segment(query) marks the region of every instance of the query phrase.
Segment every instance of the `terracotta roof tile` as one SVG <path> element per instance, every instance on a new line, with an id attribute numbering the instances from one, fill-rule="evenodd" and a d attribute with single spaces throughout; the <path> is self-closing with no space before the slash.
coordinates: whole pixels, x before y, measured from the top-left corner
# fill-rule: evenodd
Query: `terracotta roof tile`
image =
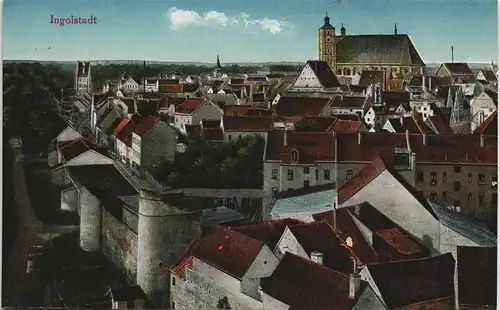
<path id="1" fill-rule="evenodd" d="M 299 158 L 298 162 L 302 164 L 311 164 L 321 160 L 330 161 L 335 160 L 335 145 L 332 133 L 315 132 L 311 133 L 305 132 L 291 132 L 269 131 L 268 136 L 267 147 L 265 157 L 266 160 L 276 160 L 281 161 L 284 163 L 291 163 L 292 161 L 291 155 L 293 150 L 297 150 L 299 153 Z M 287 144 L 285 147 L 285 134 L 287 138 Z"/>
<path id="2" fill-rule="evenodd" d="M 354 121 L 337 119 L 337 120 L 329 129 L 329 131 L 346 132 L 357 132 L 361 127 L 362 129 L 363 123 L 360 121 Z"/>
<path id="3" fill-rule="evenodd" d="M 185 255 L 178 264 L 174 266 L 171 271 L 176 275 L 180 277 L 184 277 L 185 273 L 185 270 L 188 268 L 192 268 L 193 266 L 194 257 L 191 255 Z"/>
<path id="4" fill-rule="evenodd" d="M 242 226 L 232 227 L 232 229 L 250 237 L 259 240 L 263 242 L 272 250 L 274 250 L 282 235 L 286 227 L 293 225 L 302 224 L 303 222 L 295 219 L 285 218 L 287 219 L 276 220 L 263 222 L 258 224 Z"/>
<path id="5" fill-rule="evenodd" d="M 422 302 L 431 301 L 438 299 L 454 297 L 454 281 L 455 261 L 451 253 L 427 258 L 369 265 L 367 267 L 385 302 L 389 309 L 403 307 Z"/>
<path id="6" fill-rule="evenodd" d="M 314 250 L 323 254 L 323 264 L 324 266 L 343 273 L 351 273 L 353 269 L 353 263 L 352 259 L 356 259 L 358 265 L 362 263 L 361 262 L 354 253 L 336 233 L 330 225 L 325 221 L 324 221 L 288 226 L 292 233 L 309 256 Z"/>
<path id="7" fill-rule="evenodd" d="M 186 98 L 181 104 L 177 105 L 175 109 L 176 113 L 186 114 L 190 114 L 192 113 L 202 105 L 205 101 L 205 99 L 195 98 Z"/>
<path id="8" fill-rule="evenodd" d="M 313 70 L 319 81 L 324 88 L 330 88 L 339 87 L 340 84 L 334 73 L 328 63 L 325 61 L 309 60 L 306 64 Z"/>
<path id="9" fill-rule="evenodd" d="M 497 304 L 497 251 L 496 247 L 471 247 L 457 246 L 457 252 L 458 274 L 458 296 L 460 305 L 481 306 L 486 306 L 495 307 Z"/>
<path id="10" fill-rule="evenodd" d="M 71 141 L 58 149 L 60 150 L 61 154 L 66 162 L 72 159 L 89 150 L 90 146 L 88 142 L 87 142 L 82 138 L 81 138 Z"/>
<path id="11" fill-rule="evenodd" d="M 249 108 L 246 113 L 247 116 L 272 116 L 274 112 L 266 107 L 251 107 L 253 108 Z"/>
<path id="12" fill-rule="evenodd" d="M 497 114 L 497 110 L 496 110 L 488 116 L 480 125 L 479 127 L 475 129 L 474 134 L 499 135 L 498 134 L 498 129 Z"/>
<path id="13" fill-rule="evenodd" d="M 331 104 L 332 107 L 335 108 L 339 107 L 340 108 L 362 108 L 365 103 L 366 99 L 366 97 L 360 96 L 335 96 Z"/>
<path id="14" fill-rule="evenodd" d="M 133 129 L 133 132 L 139 135 L 141 135 L 151 128 L 154 124 L 155 124 L 160 120 L 159 117 L 152 115 L 150 115 L 145 119 Z"/>
<path id="15" fill-rule="evenodd" d="M 224 115 L 230 115 L 234 116 L 239 115 L 241 116 L 246 115 L 246 114 L 248 110 L 249 109 L 253 107 L 252 105 L 227 105 L 224 110 Z"/>
<path id="16" fill-rule="evenodd" d="M 228 132 L 232 131 L 241 132 L 265 132 L 269 131 L 273 129 L 273 123 L 271 117 L 249 116 L 223 116 L 222 122 L 223 126 L 223 130 Z"/>
<path id="17" fill-rule="evenodd" d="M 304 97 L 282 96 L 277 103 L 274 109 L 277 116 L 293 117 L 319 116 L 330 107 L 330 98 Z"/>
<path id="18" fill-rule="evenodd" d="M 159 88 L 159 92 L 164 93 L 181 93 L 183 92 L 184 84 L 175 84 L 177 85 L 169 84 L 161 84 L 160 82 Z"/>
<path id="19" fill-rule="evenodd" d="M 421 249 L 417 243 L 410 239 L 408 235 L 404 233 L 401 229 L 397 228 L 388 229 L 376 231 L 376 235 L 383 239 L 386 243 L 390 245 L 397 250 L 400 254 L 413 254 L 420 253 Z"/>
<path id="20" fill-rule="evenodd" d="M 129 120 L 127 119 L 122 119 L 121 121 L 114 130 L 113 133 L 114 136 L 118 136 L 118 135 L 129 122 Z"/>
<path id="21" fill-rule="evenodd" d="M 214 226 L 207 234 L 201 238 L 192 251 L 192 255 L 202 260 L 224 272 L 240 280 L 245 275 L 264 245 L 262 241 L 251 238 L 230 228 L 226 228 L 221 226 Z"/>
<path id="22" fill-rule="evenodd" d="M 349 277 L 346 275 L 308 260 L 287 252 L 282 259 L 271 277 L 262 280 L 262 288 L 265 293 L 290 306 L 290 309 L 331 309 L 332 305 L 335 305 L 335 309 L 351 309 L 357 300 L 349 299 Z M 359 295 L 366 289 L 367 283 L 361 280 L 361 286 L 359 291 Z"/>
<path id="23" fill-rule="evenodd" d="M 406 148 L 407 144 L 405 134 L 383 133 L 369 133 L 365 132 L 361 133 L 341 132 L 336 132 L 337 141 L 338 161 L 357 162 L 372 162 L 381 153 L 387 161 L 394 157 L 394 147 Z"/>

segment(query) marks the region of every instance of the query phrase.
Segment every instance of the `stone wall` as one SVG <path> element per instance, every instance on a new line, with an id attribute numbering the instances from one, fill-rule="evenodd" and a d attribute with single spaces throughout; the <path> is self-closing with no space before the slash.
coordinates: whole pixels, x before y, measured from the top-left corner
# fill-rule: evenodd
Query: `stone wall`
<path id="1" fill-rule="evenodd" d="M 137 261 L 137 234 L 130 230 L 127 226 L 112 215 L 103 207 L 103 219 L 102 242 L 102 251 L 106 258 L 123 271 L 129 283 L 136 283 Z"/>

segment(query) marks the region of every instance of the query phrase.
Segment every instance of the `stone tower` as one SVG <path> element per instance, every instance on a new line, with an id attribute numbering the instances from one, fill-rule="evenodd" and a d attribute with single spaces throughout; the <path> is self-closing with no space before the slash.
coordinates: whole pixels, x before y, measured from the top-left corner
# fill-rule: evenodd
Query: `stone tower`
<path id="1" fill-rule="evenodd" d="M 190 242 L 201 235 L 201 210 L 196 208 L 192 211 L 187 211 L 180 208 L 173 198 L 163 197 L 156 191 L 148 189 L 140 190 L 139 209 L 137 267 L 137 284 L 141 286 L 148 298 L 146 304 L 147 308 L 168 308 L 170 297 L 170 275 L 169 270 L 185 253 Z"/>
<path id="2" fill-rule="evenodd" d="M 326 13 L 323 26 L 319 28 L 318 38 L 319 44 L 318 49 L 319 55 L 319 59 L 327 62 L 331 67 L 334 73 L 336 73 L 336 42 L 337 38 L 336 36 L 335 29 L 330 23 L 330 19 Z"/>
<path id="3" fill-rule="evenodd" d="M 91 70 L 90 61 L 78 61 L 77 63 L 76 74 L 75 87 L 77 91 L 87 91 L 91 92 L 92 91 L 92 87 Z"/>

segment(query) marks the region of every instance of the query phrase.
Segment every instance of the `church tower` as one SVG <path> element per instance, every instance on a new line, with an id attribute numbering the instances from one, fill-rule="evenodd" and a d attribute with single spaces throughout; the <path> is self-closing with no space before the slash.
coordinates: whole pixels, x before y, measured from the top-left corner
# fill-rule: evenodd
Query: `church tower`
<path id="1" fill-rule="evenodd" d="M 85 91 L 92 92 L 92 87 L 91 70 L 90 61 L 78 61 L 77 63 L 76 74 L 75 87 L 77 91 Z"/>
<path id="2" fill-rule="evenodd" d="M 319 28 L 319 60 L 325 61 L 329 64 L 335 74 L 336 71 L 336 46 L 335 46 L 337 38 L 336 39 L 335 29 L 330 23 L 330 19 L 326 13 L 323 26 Z"/>

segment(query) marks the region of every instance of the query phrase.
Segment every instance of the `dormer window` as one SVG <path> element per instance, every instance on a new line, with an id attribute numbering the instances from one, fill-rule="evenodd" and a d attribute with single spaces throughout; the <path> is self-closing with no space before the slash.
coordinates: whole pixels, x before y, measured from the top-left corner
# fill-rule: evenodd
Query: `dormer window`
<path id="1" fill-rule="evenodd" d="M 291 156 L 291 160 L 294 162 L 298 162 L 299 160 L 299 153 L 295 148 L 293 151 L 292 149 Z"/>

